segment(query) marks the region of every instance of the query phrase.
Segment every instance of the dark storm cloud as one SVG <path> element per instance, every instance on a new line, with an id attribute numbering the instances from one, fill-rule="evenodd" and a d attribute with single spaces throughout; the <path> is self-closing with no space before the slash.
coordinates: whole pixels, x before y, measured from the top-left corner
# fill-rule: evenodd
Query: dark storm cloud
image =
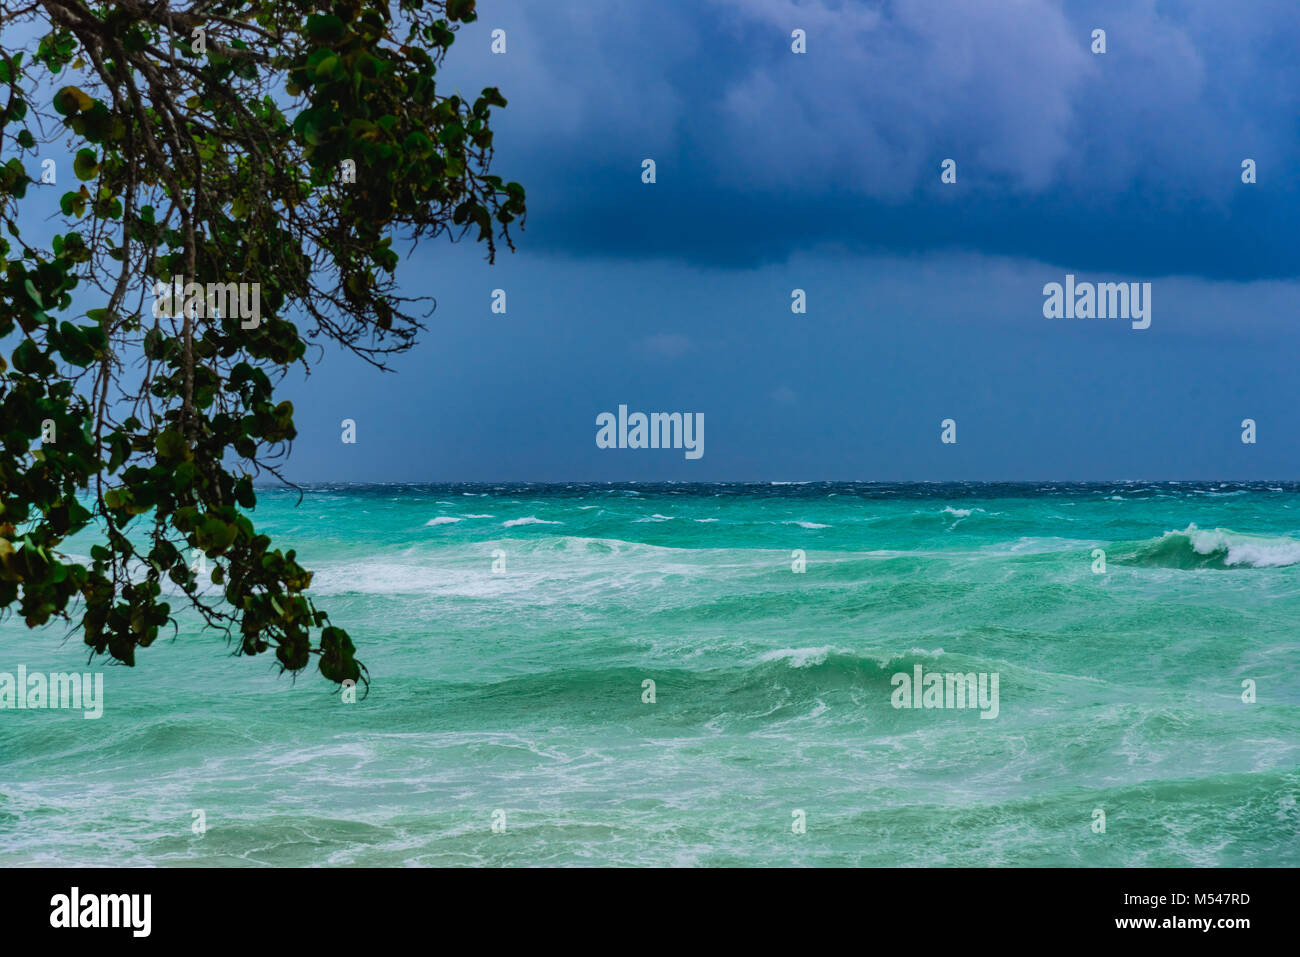
<path id="1" fill-rule="evenodd" d="M 1296 177 L 1300 175 L 1300 72 L 1300 5 L 1290 3 L 1196 4 L 902 1 L 888 3 L 721 0 L 633 5 L 562 1 L 482 4 L 482 19 L 462 34 L 453 63 L 463 88 L 498 82 L 512 102 L 500 120 L 498 165 L 530 186 L 531 248 L 620 257 L 664 256 L 707 265 L 749 266 L 828 242 L 855 249 L 905 253 L 949 248 L 1030 257 L 1074 268 L 1241 279 L 1300 275 Z M 507 29 L 508 55 L 488 54 L 489 30 Z M 957 160 L 958 184 L 940 185 L 940 162 Z M 640 183 L 641 159 L 656 159 L 658 183 Z M 808 54 L 790 52 L 790 31 L 807 30 Z M 1241 160 L 1258 162 L 1259 183 L 1241 184 Z M 1091 30 L 1107 30 L 1107 53 L 1090 53 Z"/>

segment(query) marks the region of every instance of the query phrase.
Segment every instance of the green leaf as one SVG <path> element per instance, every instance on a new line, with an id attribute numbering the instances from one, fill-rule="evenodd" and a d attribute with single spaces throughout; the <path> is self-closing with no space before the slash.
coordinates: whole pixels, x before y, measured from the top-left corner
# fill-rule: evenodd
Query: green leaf
<path id="1" fill-rule="evenodd" d="M 344 31 L 343 21 L 339 17 L 329 14 L 310 14 L 306 22 L 306 32 L 311 39 L 322 44 L 334 44 L 342 38 Z"/>
<path id="2" fill-rule="evenodd" d="M 171 428 L 159 434 L 155 441 L 155 447 L 161 460 L 178 460 L 188 457 L 188 449 L 184 437 L 179 433 Z"/>
<path id="3" fill-rule="evenodd" d="M 18 371 L 28 373 L 35 372 L 40 365 L 43 355 L 39 347 L 33 339 L 24 339 L 17 347 L 12 354 L 13 364 Z"/>
<path id="4" fill-rule="evenodd" d="M 93 150 L 82 148 L 76 155 L 74 162 L 74 172 L 78 179 L 84 181 L 91 180 L 98 174 L 99 168 L 98 157 Z"/>
<path id="5" fill-rule="evenodd" d="M 93 99 L 76 86 L 68 86 L 60 89 L 54 96 L 53 104 L 57 112 L 65 116 L 90 110 L 94 104 Z"/>
<path id="6" fill-rule="evenodd" d="M 336 55 L 331 54 L 323 58 L 316 67 L 315 74 L 318 79 L 327 79 L 332 77 L 338 72 L 341 62 Z"/>
<path id="7" fill-rule="evenodd" d="M 469 22 L 476 19 L 475 0 L 448 0 L 446 8 L 448 19 Z"/>

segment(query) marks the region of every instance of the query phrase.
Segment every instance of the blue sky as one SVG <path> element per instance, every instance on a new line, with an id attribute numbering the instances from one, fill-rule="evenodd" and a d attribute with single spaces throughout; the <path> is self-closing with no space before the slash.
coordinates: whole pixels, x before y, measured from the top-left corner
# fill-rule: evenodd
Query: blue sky
<path id="1" fill-rule="evenodd" d="M 497 84 L 510 103 L 497 117 L 497 172 L 527 185 L 530 215 L 517 252 L 488 267 L 481 246 L 424 243 L 398 272 L 405 292 L 435 296 L 439 305 L 420 344 L 387 375 L 336 351 L 287 384 L 301 431 L 286 473 L 301 481 L 1297 478 L 1294 405 L 1300 265 L 1300 5 L 1290 2 L 1207 3 L 909 0 L 662 0 L 653 4 L 555 0 L 479 0 L 480 22 L 463 28 L 439 80 L 469 93 Z M 599 450 L 595 416 L 623 404 L 633 410 L 699 412 L 706 417 L 705 456 L 692 462 L 675 450 Z M 1042 287 L 1070 273 L 1084 280 L 1152 283 L 1152 326 L 1136 331 L 1121 319 L 1044 319 Z M 790 313 L 791 289 L 807 290 L 807 315 Z M 942 419 L 957 420 L 957 444 L 940 443 Z M 507 315 L 489 311 L 494 288 L 507 290 Z M 341 419 L 357 421 L 357 444 L 341 443 Z M 507 53 L 490 53 L 490 32 L 505 29 Z M 790 32 L 807 31 L 807 54 L 792 54 Z M 1257 421 L 1257 444 L 1240 442 L 1244 418 Z M 956 160 L 957 183 L 940 183 L 940 163 Z M 1106 54 L 1090 52 L 1093 29 L 1106 29 Z M 641 161 L 656 160 L 657 183 L 641 183 Z M 1256 160 L 1258 183 L 1241 183 L 1244 158 Z"/>

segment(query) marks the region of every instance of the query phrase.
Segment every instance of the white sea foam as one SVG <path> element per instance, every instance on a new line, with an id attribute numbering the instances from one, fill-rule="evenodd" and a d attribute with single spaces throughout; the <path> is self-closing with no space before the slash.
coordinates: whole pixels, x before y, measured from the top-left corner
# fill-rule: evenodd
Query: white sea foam
<path id="1" fill-rule="evenodd" d="M 463 520 L 460 518 L 445 516 L 441 516 L 432 519 L 426 522 L 426 526 L 437 526 L 457 523 Z"/>
<path id="2" fill-rule="evenodd" d="M 787 648 L 768 651 L 759 656 L 759 662 L 765 662 L 783 660 L 788 660 L 790 666 L 794 668 L 805 668 L 823 664 L 829 655 L 838 651 L 834 646 Z"/>
<path id="3" fill-rule="evenodd" d="M 831 527 L 830 525 L 806 521 L 788 521 L 783 524 L 792 525 L 796 525 L 802 528 L 809 529 L 822 529 Z"/>
<path id="4" fill-rule="evenodd" d="M 529 516 L 523 518 L 508 520 L 502 524 L 505 528 L 532 525 L 558 525 L 564 523 L 559 521 L 551 521 L 539 519 L 535 516 Z"/>
<path id="5" fill-rule="evenodd" d="M 1221 528 L 1200 530 L 1194 523 L 1180 533 L 1174 532 L 1167 535 L 1185 535 L 1189 537 L 1194 551 L 1202 555 L 1224 554 L 1223 563 L 1228 566 L 1269 567 L 1283 567 L 1300 563 L 1300 540 L 1248 535 Z"/>

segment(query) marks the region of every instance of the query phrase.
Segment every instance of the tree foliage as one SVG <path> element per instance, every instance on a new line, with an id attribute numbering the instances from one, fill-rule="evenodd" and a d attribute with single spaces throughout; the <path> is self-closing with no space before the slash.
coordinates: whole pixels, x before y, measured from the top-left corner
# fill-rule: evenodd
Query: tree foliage
<path id="1" fill-rule="evenodd" d="M 366 0 L 167 3 L 0 0 L 6 36 L 25 24 L 40 40 L 25 50 L 0 49 L 0 338 L 15 343 L 9 363 L 0 357 L 0 606 L 36 627 L 59 617 L 79 626 L 92 654 L 106 654 L 128 665 L 176 619 L 167 597 L 182 594 L 208 625 L 223 630 L 245 655 L 273 651 L 283 669 L 297 673 L 315 659 L 329 680 L 366 680 L 351 639 L 307 596 L 312 574 L 253 525 L 254 479 L 276 475 L 295 433 L 292 405 L 276 398 L 275 387 L 292 368 L 307 366 L 307 339 L 338 342 L 378 367 L 413 344 L 421 325 L 421 301 L 398 293 L 396 240 L 471 232 L 492 257 L 525 211 L 523 187 L 492 174 L 491 110 L 506 104 L 498 89 L 486 88 L 473 102 L 439 88 L 439 70 L 460 24 L 476 19 L 474 0 Z M 158 311 L 154 283 L 258 283 L 261 319 L 256 325 L 193 302 Z M 62 221 L 47 248 L 39 247 L 19 218 L 20 203 L 40 190 L 58 190 Z M 66 537 L 90 528 L 98 535 L 87 567 L 59 551 Z M 74 160 L 52 186 L 41 182 L 40 159 L 63 153 L 69 142 Z M 199 578 L 196 548 L 210 561 L 210 583 Z M 340 174 L 354 163 L 354 183 Z"/>

